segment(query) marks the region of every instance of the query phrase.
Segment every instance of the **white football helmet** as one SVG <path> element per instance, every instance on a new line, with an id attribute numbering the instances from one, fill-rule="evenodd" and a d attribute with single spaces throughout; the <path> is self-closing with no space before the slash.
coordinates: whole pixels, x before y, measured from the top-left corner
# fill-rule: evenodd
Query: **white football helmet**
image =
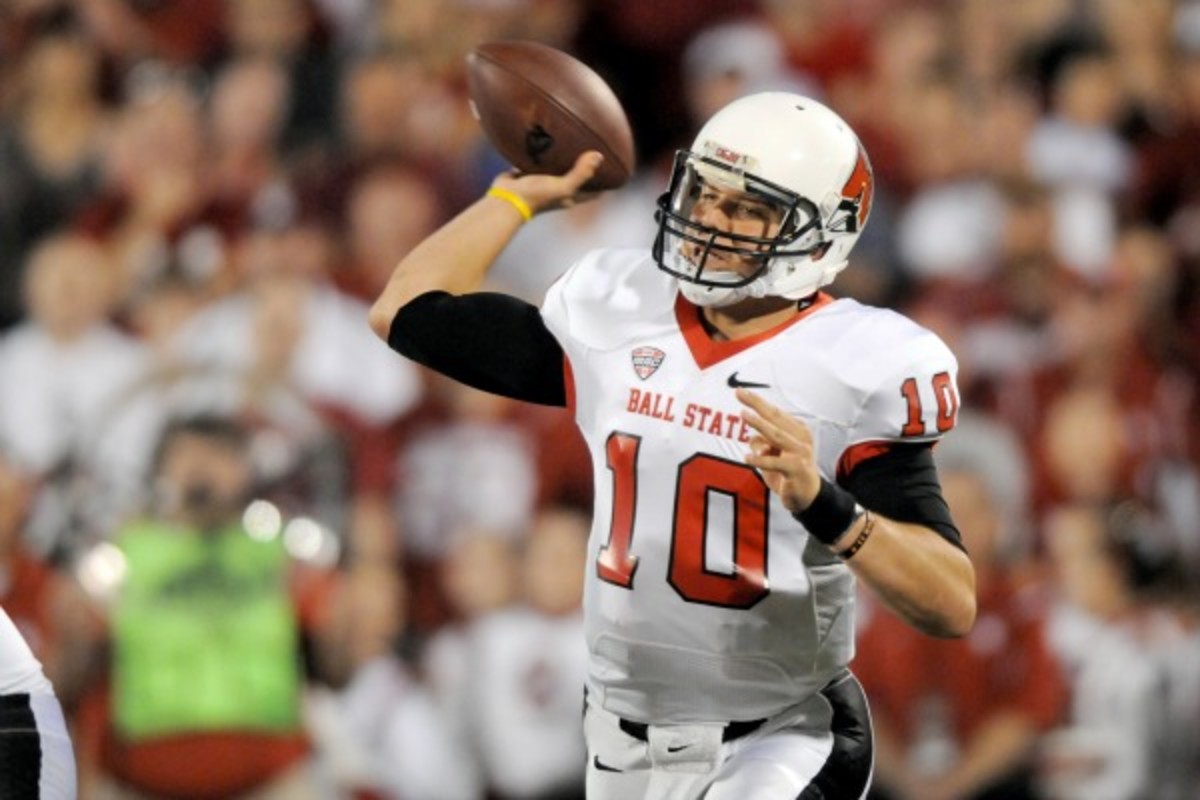
<path id="1" fill-rule="evenodd" d="M 742 97 L 717 112 L 701 129 L 690 151 L 678 151 L 669 190 L 659 198 L 656 216 L 659 228 L 652 251 L 659 267 L 679 279 L 683 296 L 699 306 L 725 306 L 748 297 L 775 296 L 801 300 L 831 282 L 846 265 L 848 256 L 868 219 L 873 193 L 873 176 L 869 160 L 855 133 L 837 114 L 817 101 L 791 93 L 769 92 Z M 692 218 L 692 209 L 705 184 L 748 194 L 776 208 L 781 224 L 772 235 L 753 236 L 718 230 Z M 713 250 L 760 265 L 750 276 L 707 265 Z"/>

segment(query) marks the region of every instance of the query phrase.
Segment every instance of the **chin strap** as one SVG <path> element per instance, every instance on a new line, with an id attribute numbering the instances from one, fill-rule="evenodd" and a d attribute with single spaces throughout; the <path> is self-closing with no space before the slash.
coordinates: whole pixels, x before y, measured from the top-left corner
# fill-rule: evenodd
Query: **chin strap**
<path id="1" fill-rule="evenodd" d="M 696 283 L 683 278 L 676 278 L 681 292 L 687 300 L 695 305 L 707 307 L 724 307 L 748 298 L 760 298 L 768 296 L 776 296 L 791 300 L 802 300 L 812 296 L 823 287 L 833 282 L 836 277 L 849 263 L 845 259 L 823 263 L 809 260 L 802 264 L 793 264 L 789 271 L 786 258 L 776 256 L 779 262 L 771 265 L 751 283 L 740 287 L 710 286 Z"/>
<path id="2" fill-rule="evenodd" d="M 788 299 L 800 300 L 810 296 L 825 286 L 833 282 L 836 277 L 848 264 L 847 260 L 843 260 L 822 265 L 815 281 L 811 280 L 805 281 L 803 285 L 792 287 L 786 287 L 787 280 L 780 281 L 784 286 L 779 288 L 778 294 Z"/>

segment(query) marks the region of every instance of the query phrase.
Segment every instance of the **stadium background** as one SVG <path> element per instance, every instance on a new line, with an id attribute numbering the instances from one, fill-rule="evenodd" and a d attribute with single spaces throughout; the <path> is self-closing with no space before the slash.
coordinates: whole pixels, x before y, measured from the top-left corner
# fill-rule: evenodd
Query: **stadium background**
<path id="1" fill-rule="evenodd" d="M 581 648 L 577 605 L 591 484 L 586 456 L 565 412 L 521 406 L 454 386 L 393 356 L 367 332 L 365 309 L 400 255 L 483 190 L 502 164 L 482 140 L 464 99 L 463 56 L 476 42 L 507 37 L 539 40 L 577 53 L 608 78 L 630 111 L 641 153 L 638 177 L 618 194 L 529 224 L 495 270 L 496 285 L 535 301 L 576 255 L 595 245 L 648 245 L 670 155 L 710 112 L 739 93 L 780 87 L 822 96 L 858 129 L 873 159 L 878 189 L 871 222 L 835 292 L 902 309 L 946 338 L 962 362 L 960 427 L 938 450 L 943 479 L 981 575 L 981 621 L 963 643 L 919 641 L 866 600 L 857 668 L 874 700 L 880 739 L 878 797 L 1196 798 L 1200 781 L 1200 395 L 1200 3 L 1187 0 L 4 0 L 0 7 L 0 600 L 45 664 L 73 724 L 85 798 L 151 797 L 566 798 L 579 796 Z M 150 465 L 166 420 L 203 413 L 234 417 L 250 428 L 256 492 L 241 521 L 248 535 L 284 546 L 302 679 L 294 724 L 256 727 L 233 715 L 172 731 L 173 707 L 148 710 L 168 731 L 140 739 L 115 710 L 129 563 L 116 543 L 138 515 L 156 515 L 164 490 Z M 239 659 L 213 654 L 173 670 L 178 694 L 218 673 L 237 684 Z M 230 584 L 220 576 L 195 585 L 198 625 Z"/>

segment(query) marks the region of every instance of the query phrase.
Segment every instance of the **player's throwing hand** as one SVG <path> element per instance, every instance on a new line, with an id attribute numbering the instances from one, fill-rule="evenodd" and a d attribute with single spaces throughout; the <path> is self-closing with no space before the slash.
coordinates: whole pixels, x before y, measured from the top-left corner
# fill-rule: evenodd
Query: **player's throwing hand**
<path id="1" fill-rule="evenodd" d="M 768 487 L 779 496 L 787 509 L 794 514 L 802 511 L 810 505 L 820 489 L 821 476 L 817 466 L 811 433 L 804 423 L 746 389 L 737 389 L 736 396 L 749 410 L 743 413 L 743 419 L 757 433 L 750 440 L 750 452 L 746 457 L 746 463 L 760 470 Z"/>
<path id="2" fill-rule="evenodd" d="M 514 195 L 525 204 L 531 215 L 556 208 L 568 207 L 595 197 L 596 192 L 586 192 L 581 189 L 596 173 L 604 159 L 603 155 L 597 151 L 588 151 L 578 156 L 571 170 L 562 175 L 528 174 L 514 170 L 500 174 L 493 182 L 492 187 Z"/>

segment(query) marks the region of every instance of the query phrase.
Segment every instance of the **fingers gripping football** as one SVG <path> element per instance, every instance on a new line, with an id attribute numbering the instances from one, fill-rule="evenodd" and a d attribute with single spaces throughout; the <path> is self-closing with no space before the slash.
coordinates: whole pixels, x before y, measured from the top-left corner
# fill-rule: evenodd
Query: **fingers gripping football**
<path id="1" fill-rule="evenodd" d="M 809 506 L 819 491 L 821 478 L 817 464 L 812 436 L 806 425 L 755 394 L 740 388 L 736 393 L 737 399 L 747 407 L 742 416 L 745 421 L 755 432 L 750 441 L 750 450 L 745 459 L 746 463 L 759 470 L 769 489 L 778 495 L 787 509 L 793 513 L 800 512 Z"/>
<path id="2" fill-rule="evenodd" d="M 582 188 L 596 173 L 603 161 L 603 155 L 597 151 L 588 151 L 578 157 L 570 170 L 562 175 L 532 174 L 521 173 L 515 170 L 503 173 L 494 180 L 493 187 L 506 190 L 519 196 L 530 208 L 533 213 L 568 206 L 590 199 L 595 193 L 584 192 Z"/>

